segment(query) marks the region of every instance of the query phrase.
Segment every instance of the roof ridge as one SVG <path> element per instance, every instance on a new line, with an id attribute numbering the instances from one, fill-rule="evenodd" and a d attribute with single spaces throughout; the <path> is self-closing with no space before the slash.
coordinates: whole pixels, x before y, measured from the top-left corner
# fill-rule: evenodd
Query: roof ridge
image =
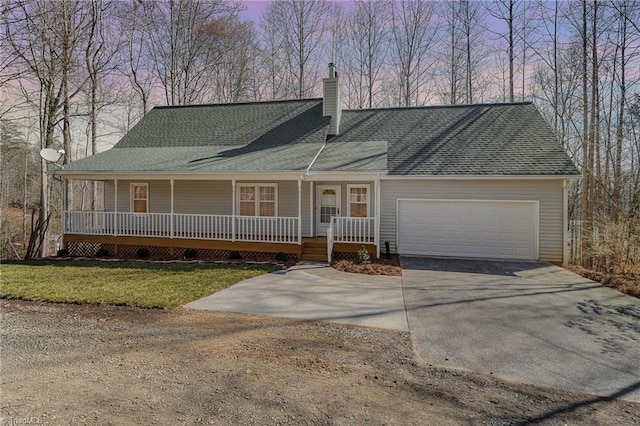
<path id="1" fill-rule="evenodd" d="M 157 109 L 170 109 L 193 108 L 203 107 L 224 106 L 251 105 L 258 104 L 288 103 L 301 102 L 313 102 L 322 101 L 322 98 L 306 98 L 302 99 L 292 99 L 280 100 L 258 101 L 247 101 L 228 103 L 211 103 L 199 104 L 177 105 L 158 105 L 153 107 L 152 110 Z"/>
<path id="2" fill-rule="evenodd" d="M 444 105 L 430 105 L 420 106 L 398 107 L 365 108 L 342 109 L 342 111 L 378 111 L 401 110 L 437 109 L 445 109 L 464 108 L 481 107 L 504 106 L 510 106 L 529 105 L 533 104 L 533 101 L 523 101 L 519 102 L 502 102 L 490 103 L 468 104 Z"/>

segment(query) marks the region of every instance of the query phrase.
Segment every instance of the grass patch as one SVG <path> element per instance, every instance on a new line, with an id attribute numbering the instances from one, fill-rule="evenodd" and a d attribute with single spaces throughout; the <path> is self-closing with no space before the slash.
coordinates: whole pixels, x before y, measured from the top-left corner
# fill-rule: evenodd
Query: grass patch
<path id="1" fill-rule="evenodd" d="M 147 308 L 173 308 L 224 289 L 240 281 L 273 271 L 276 267 L 265 265 L 238 265 L 126 262 L 72 261 L 36 261 L 10 262 L 0 265 L 0 298 L 53 302 L 126 305 Z"/>

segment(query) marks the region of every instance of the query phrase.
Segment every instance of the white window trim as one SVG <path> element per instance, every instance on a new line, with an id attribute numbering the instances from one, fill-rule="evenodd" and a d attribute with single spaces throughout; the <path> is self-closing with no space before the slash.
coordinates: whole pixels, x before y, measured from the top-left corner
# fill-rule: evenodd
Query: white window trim
<path id="1" fill-rule="evenodd" d="M 367 192 L 366 211 L 367 217 L 371 217 L 370 203 L 371 201 L 371 184 L 347 184 L 347 216 L 351 218 L 351 204 L 350 197 L 352 188 L 366 188 Z"/>
<path id="2" fill-rule="evenodd" d="M 147 196 L 146 200 L 147 204 L 146 206 L 147 210 L 146 213 L 150 213 L 150 201 L 149 184 L 147 183 L 137 183 L 133 182 L 135 183 L 130 183 L 130 212 L 134 213 L 134 187 L 139 186 L 145 186 L 146 188 L 146 192 Z"/>
<path id="3" fill-rule="evenodd" d="M 254 201 L 255 203 L 255 212 L 259 213 L 259 188 L 264 187 L 270 187 L 274 188 L 275 192 L 275 212 L 273 217 L 278 217 L 278 208 L 279 204 L 278 193 L 278 183 L 237 183 L 236 188 L 236 214 L 240 217 L 240 187 L 251 187 L 255 188 L 256 198 Z M 259 217 L 259 214 L 257 214 L 253 217 Z"/>

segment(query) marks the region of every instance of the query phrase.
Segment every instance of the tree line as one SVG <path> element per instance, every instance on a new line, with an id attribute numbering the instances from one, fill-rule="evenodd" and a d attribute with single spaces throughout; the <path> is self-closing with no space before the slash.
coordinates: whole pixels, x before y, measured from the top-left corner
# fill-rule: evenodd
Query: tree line
<path id="1" fill-rule="evenodd" d="M 1 4 L 2 22 L 0 62 L 0 124 L 3 256 L 20 251 L 9 248 L 18 231 L 7 229 L 9 206 L 23 207 L 22 233 L 26 232 L 27 208 L 38 211 L 32 225 L 42 232 L 33 238 L 40 255 L 47 246 L 46 232 L 59 230 L 61 186 L 50 173 L 54 166 L 41 163 L 36 152 L 45 146 L 65 149 L 64 163 L 95 153 L 117 140 L 155 105 L 182 105 L 318 97 L 327 62 L 335 62 L 340 76 L 345 108 L 407 107 L 420 105 L 534 101 L 584 176 L 570 188 L 571 260 L 593 269 L 629 271 L 640 262 L 640 28 L 640 3 L 632 0 L 530 1 L 524 0 L 450 1 L 418 1 L 357 0 L 347 3 L 313 0 L 286 0 L 269 2 L 256 22 L 243 18 L 243 4 L 216 0 L 125 1 L 121 0 L 6 0 Z M 72 208 L 99 208 L 100 184 L 73 182 L 67 190 Z"/>

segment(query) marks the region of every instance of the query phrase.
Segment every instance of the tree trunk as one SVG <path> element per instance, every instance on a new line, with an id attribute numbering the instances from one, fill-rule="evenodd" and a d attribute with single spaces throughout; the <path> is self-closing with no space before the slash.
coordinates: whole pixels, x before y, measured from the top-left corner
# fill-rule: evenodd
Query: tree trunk
<path id="1" fill-rule="evenodd" d="M 582 158 L 582 187 L 581 210 L 581 252 L 583 266 L 587 268 L 591 268 L 591 243 L 592 233 L 590 215 L 591 173 L 589 155 L 589 133 L 588 114 L 589 110 L 588 99 L 588 50 L 587 27 L 587 0 L 582 0 L 582 7 L 582 90 L 583 111 Z"/>
<path id="2" fill-rule="evenodd" d="M 514 51 L 513 28 L 513 21 L 514 17 L 513 14 L 514 0 L 509 0 L 509 13 L 508 26 L 509 34 L 508 38 L 509 46 L 509 100 L 512 104 L 514 101 Z"/>
<path id="3" fill-rule="evenodd" d="M 620 52 L 620 83 L 619 108 L 616 135 L 616 142 L 615 157 L 613 167 L 613 177 L 614 181 L 613 192 L 613 202 L 619 205 L 621 204 L 622 170 L 621 164 L 622 160 L 623 134 L 626 90 L 626 79 L 625 74 L 626 62 L 625 51 L 627 39 L 627 22 L 626 3 L 622 3 L 623 10 L 619 19 L 622 19 L 620 37 L 621 35 Z M 614 220 L 618 220 L 618 212 L 614 208 Z"/>

